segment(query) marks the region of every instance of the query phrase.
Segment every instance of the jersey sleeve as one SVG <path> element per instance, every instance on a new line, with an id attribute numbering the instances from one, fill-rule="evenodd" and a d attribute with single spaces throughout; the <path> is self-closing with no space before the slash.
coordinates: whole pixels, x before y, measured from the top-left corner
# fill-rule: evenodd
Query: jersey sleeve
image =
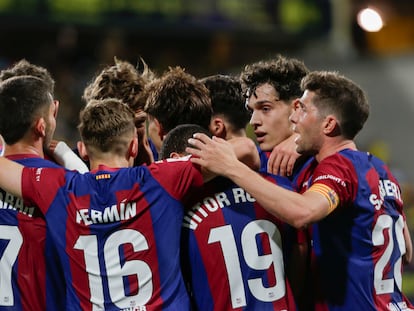
<path id="1" fill-rule="evenodd" d="M 201 171 L 199 167 L 191 162 L 187 156 L 186 158 L 174 159 L 168 159 L 161 162 L 157 162 L 148 166 L 152 175 L 163 187 L 171 195 L 176 199 L 180 200 L 188 193 L 190 189 L 201 187 L 204 183 Z"/>
<path id="2" fill-rule="evenodd" d="M 57 192 L 61 186 L 65 184 L 65 170 L 61 168 L 34 168 L 24 167 L 22 175 L 22 195 L 25 202 L 39 207 L 44 215 L 45 214 L 55 197 Z"/>
<path id="3" fill-rule="evenodd" d="M 358 184 L 357 175 L 351 162 L 347 159 L 339 154 L 335 154 L 320 162 L 314 172 L 312 180 L 312 184 L 308 191 L 314 191 L 320 193 L 326 197 L 330 204 L 330 212 L 338 206 L 338 204 L 346 202 L 351 202 L 357 194 L 357 186 Z"/>

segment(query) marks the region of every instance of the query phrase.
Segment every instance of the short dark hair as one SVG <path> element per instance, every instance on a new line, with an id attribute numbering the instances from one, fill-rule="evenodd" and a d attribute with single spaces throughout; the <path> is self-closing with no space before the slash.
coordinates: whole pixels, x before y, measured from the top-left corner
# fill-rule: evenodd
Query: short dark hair
<path id="1" fill-rule="evenodd" d="M 0 131 L 6 143 L 10 145 L 19 142 L 30 129 L 35 119 L 46 114 L 53 100 L 48 84 L 43 80 L 34 76 L 26 76 L 22 75 L 9 78 L 0 83 Z"/>
<path id="2" fill-rule="evenodd" d="M 163 141 L 162 147 L 161 147 L 159 159 L 164 159 L 169 158 L 171 153 L 174 152 L 181 154 L 186 154 L 185 149 L 189 146 L 188 141 L 189 138 L 193 137 L 194 134 L 199 132 L 211 136 L 210 132 L 206 129 L 196 124 L 183 124 L 178 126 L 173 129 L 168 133 Z"/>
<path id="3" fill-rule="evenodd" d="M 303 80 L 301 86 L 303 91 L 308 90 L 313 92 L 317 95 L 313 99 L 313 103 L 321 113 L 333 113 L 338 119 L 342 137 L 352 140 L 363 127 L 369 115 L 369 104 L 365 93 L 356 83 L 337 72 L 321 71 L 315 71 L 308 74 Z"/>
<path id="4" fill-rule="evenodd" d="M 247 125 L 250 119 L 250 113 L 245 107 L 245 102 L 242 91 L 240 80 L 234 76 L 217 74 L 217 75 L 208 76 L 200 80 L 206 86 L 209 91 L 213 112 L 213 116 L 216 115 L 222 114 L 234 128 L 236 130 L 244 129 Z"/>

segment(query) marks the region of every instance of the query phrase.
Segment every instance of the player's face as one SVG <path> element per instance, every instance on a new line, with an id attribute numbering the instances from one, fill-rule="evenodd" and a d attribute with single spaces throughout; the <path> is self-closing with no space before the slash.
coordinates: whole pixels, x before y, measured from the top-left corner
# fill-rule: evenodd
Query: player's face
<path id="1" fill-rule="evenodd" d="M 59 101 L 57 100 L 52 100 L 51 98 L 51 101 L 48 112 L 47 116 L 45 117 L 46 123 L 46 133 L 44 143 L 45 146 L 49 146 L 50 143 L 53 138 L 54 133 L 56 129 L 56 119 L 58 111 L 59 105 Z"/>
<path id="2" fill-rule="evenodd" d="M 323 141 L 323 124 L 324 118 L 319 113 L 313 102 L 314 93 L 309 91 L 305 91 L 302 97 L 294 102 L 294 111 L 290 117 L 290 119 L 293 124 L 294 133 L 300 134 L 295 141 L 297 145 L 297 152 L 301 154 L 315 154 L 318 152 Z"/>
<path id="3" fill-rule="evenodd" d="M 277 91 L 269 84 L 263 84 L 257 88 L 255 92 L 249 96 L 246 106 L 251 113 L 250 123 L 253 128 L 258 143 L 263 151 L 271 151 L 277 145 L 287 138 L 292 134 L 292 125 L 289 120 L 289 116 L 293 111 L 292 103 L 280 100 Z"/>

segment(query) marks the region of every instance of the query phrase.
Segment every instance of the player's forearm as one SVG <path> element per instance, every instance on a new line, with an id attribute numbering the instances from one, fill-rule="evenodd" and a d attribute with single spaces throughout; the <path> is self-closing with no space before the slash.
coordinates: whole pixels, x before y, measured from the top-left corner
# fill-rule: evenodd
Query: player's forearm
<path id="1" fill-rule="evenodd" d="M 68 169 L 71 170 L 76 170 L 81 173 L 84 173 L 89 171 L 88 167 L 86 165 L 82 160 L 82 159 L 77 156 L 67 145 L 67 144 L 61 141 L 62 142 L 58 142 L 55 148 L 53 154 L 54 159 L 55 158 L 56 162 Z"/>
<path id="2" fill-rule="evenodd" d="M 23 166 L 15 162 L 9 160 L 3 157 L 0 157 L 0 187 L 10 193 L 16 196 L 21 197 L 22 194 L 21 189 L 21 179 L 23 168 Z"/>
<path id="3" fill-rule="evenodd" d="M 305 197 L 293 191 L 287 190 L 268 181 L 257 173 L 253 171 L 243 164 L 239 162 L 228 171 L 223 173 L 228 177 L 254 197 L 261 206 L 277 217 L 297 228 L 300 228 L 314 221 L 315 213 L 310 207 Z"/>

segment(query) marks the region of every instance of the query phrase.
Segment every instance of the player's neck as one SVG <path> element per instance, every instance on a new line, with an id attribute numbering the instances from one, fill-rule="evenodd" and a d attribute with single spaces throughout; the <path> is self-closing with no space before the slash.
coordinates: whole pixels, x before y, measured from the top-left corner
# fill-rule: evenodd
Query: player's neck
<path id="1" fill-rule="evenodd" d="M 89 159 L 90 163 L 90 169 L 91 171 L 96 170 L 102 165 L 110 168 L 117 168 L 130 167 L 131 165 L 127 159 L 120 157 L 112 156 L 114 157 L 104 157 L 93 159 Z"/>
<path id="2" fill-rule="evenodd" d="M 26 154 L 35 155 L 41 158 L 44 158 L 44 155 L 43 146 L 38 144 L 30 144 L 23 142 L 18 142 L 16 143 L 11 145 L 7 145 L 6 148 L 5 156 L 15 155 L 22 154 Z"/>
<path id="3" fill-rule="evenodd" d="M 237 131 L 228 131 L 226 136 L 225 139 L 226 140 L 232 139 L 234 138 L 247 137 L 246 131 L 244 130 L 241 130 Z"/>
<path id="4" fill-rule="evenodd" d="M 347 140 L 341 139 L 343 140 L 333 140 L 328 143 L 325 143 L 320 150 L 316 156 L 315 156 L 318 162 L 320 162 L 325 158 L 329 156 L 342 150 L 347 149 L 357 150 L 356 143 L 352 140 Z"/>

